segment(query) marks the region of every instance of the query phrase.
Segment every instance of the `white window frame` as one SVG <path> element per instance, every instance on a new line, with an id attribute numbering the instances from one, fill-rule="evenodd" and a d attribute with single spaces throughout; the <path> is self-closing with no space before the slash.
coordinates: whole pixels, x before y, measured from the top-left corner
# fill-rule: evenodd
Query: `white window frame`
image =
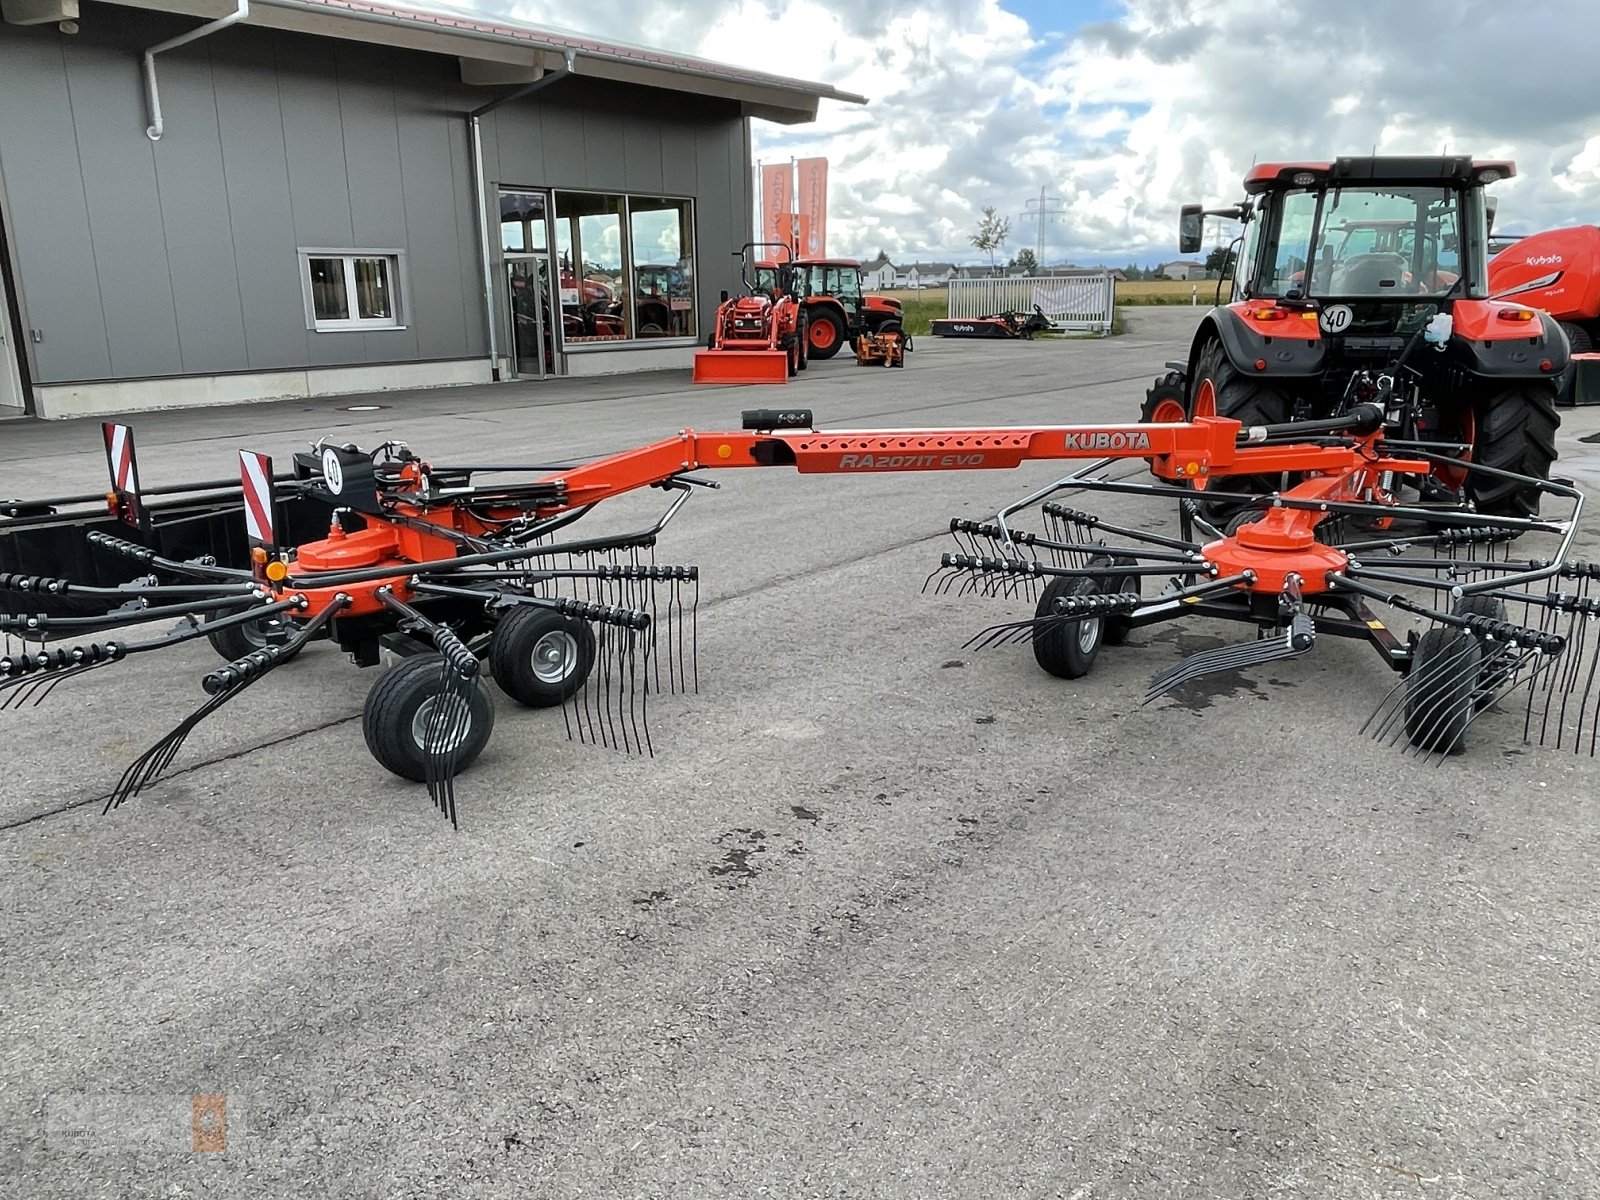
<path id="1" fill-rule="evenodd" d="M 301 247 L 298 251 L 306 325 L 309 331 L 320 333 L 351 332 L 379 332 L 405 329 L 409 294 L 405 250 L 396 248 L 357 249 L 347 248 Z M 317 258 L 342 259 L 347 301 L 352 307 L 356 304 L 355 259 L 382 259 L 387 260 L 393 315 L 386 318 L 351 318 L 326 320 L 317 318 L 312 288 L 309 260 Z"/>

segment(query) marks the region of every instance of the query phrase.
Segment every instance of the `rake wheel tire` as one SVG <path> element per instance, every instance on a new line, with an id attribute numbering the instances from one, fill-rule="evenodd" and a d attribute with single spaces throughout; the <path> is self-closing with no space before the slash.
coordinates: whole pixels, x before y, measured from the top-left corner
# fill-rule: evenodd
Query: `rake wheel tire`
<path id="1" fill-rule="evenodd" d="M 521 604 L 499 622 L 489 638 L 487 660 L 492 678 L 509 697 L 528 708 L 555 707 L 573 696 L 582 687 L 593 666 L 596 653 L 596 639 L 589 623 L 545 608 Z"/>
<path id="2" fill-rule="evenodd" d="M 1102 638 L 1106 645 L 1119 646 L 1125 643 L 1133 628 L 1130 617 L 1125 614 L 1115 614 L 1103 618 Z M 1109 580 L 1097 585 L 1097 590 L 1107 594 L 1130 592 L 1141 593 L 1140 576 L 1132 574 Z M 1136 560 L 1126 557 L 1113 558 L 1107 555 L 1099 555 L 1090 559 L 1088 565 L 1092 567 L 1137 566 Z"/>
<path id="3" fill-rule="evenodd" d="M 274 618 L 268 617 L 255 621 L 214 630 L 205 634 L 214 651 L 225 661 L 231 663 L 269 644 L 266 631 Z M 209 611 L 205 616 L 205 622 L 209 624 L 229 614 Z M 300 653 L 298 649 L 286 657 L 291 658 Z"/>
<path id="4" fill-rule="evenodd" d="M 1474 704 L 1478 710 L 1488 707 L 1509 679 L 1510 669 L 1507 661 L 1511 656 L 1510 646 L 1491 644 L 1483 648 L 1483 657 Z M 1453 609 L 1453 615 L 1464 617 L 1479 616 L 1502 622 L 1510 620 L 1505 601 L 1482 595 L 1467 595 L 1457 601 Z"/>
<path id="5" fill-rule="evenodd" d="M 1411 744 L 1425 751 L 1449 753 L 1460 748 L 1461 739 L 1476 710 L 1482 664 L 1482 648 L 1477 638 L 1462 629 L 1440 628 L 1425 632 L 1415 647 L 1405 687 L 1404 714 L 1406 735 Z"/>
<path id="6" fill-rule="evenodd" d="M 1556 409 L 1557 386 L 1555 381 L 1516 381 L 1481 397 L 1475 413 L 1475 444 L 1471 455 L 1474 463 L 1546 480 L 1557 455 L 1555 436 L 1561 420 Z M 1537 517 L 1541 492 L 1534 488 L 1478 472 L 1469 472 L 1466 484 L 1468 498 L 1475 502 L 1479 512 L 1492 516 Z"/>
<path id="7" fill-rule="evenodd" d="M 1050 675 L 1063 679 L 1076 679 L 1088 674 L 1093 667 L 1105 638 L 1105 622 L 1099 616 L 1062 622 L 1034 631 L 1033 650 L 1038 665 Z M 1053 601 L 1060 596 L 1097 594 L 1099 589 L 1095 580 L 1087 577 L 1061 577 L 1053 580 L 1043 591 L 1036 606 L 1035 617 L 1045 617 L 1054 611 Z"/>
<path id="8" fill-rule="evenodd" d="M 396 776 L 417 782 L 426 782 L 426 763 L 422 739 L 426 730 L 425 708 L 438 694 L 443 658 L 435 652 L 408 657 L 380 675 L 368 695 L 363 712 L 363 733 L 370 752 L 377 762 Z M 470 722 L 457 756 L 457 772 L 472 764 L 486 746 L 493 730 L 495 711 L 489 694 L 480 681 L 473 688 L 470 703 Z"/>

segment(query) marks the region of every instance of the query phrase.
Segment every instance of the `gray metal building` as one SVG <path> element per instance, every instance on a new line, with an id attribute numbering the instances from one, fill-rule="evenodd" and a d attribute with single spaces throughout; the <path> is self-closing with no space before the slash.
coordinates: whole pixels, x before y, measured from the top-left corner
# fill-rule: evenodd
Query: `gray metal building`
<path id="1" fill-rule="evenodd" d="M 0 412 L 68 416 L 308 395 L 688 365 L 721 291 L 738 286 L 736 252 L 751 228 L 750 120 L 811 121 L 820 99 L 860 100 L 816 84 L 547 31 L 348 0 L 0 0 Z"/>

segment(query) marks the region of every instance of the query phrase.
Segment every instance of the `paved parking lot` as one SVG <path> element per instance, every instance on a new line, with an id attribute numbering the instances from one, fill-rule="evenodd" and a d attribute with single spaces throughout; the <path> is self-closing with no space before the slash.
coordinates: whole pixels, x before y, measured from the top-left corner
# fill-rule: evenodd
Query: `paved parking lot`
<path id="1" fill-rule="evenodd" d="M 145 657 L 66 685 L 42 708 L 0 715 L 0 850 L 3 1151 L 12 1194 L 31 1197 L 338 1196 L 379 1197 L 1464 1197 L 1597 1195 L 1596 764 L 1520 744 L 1520 719 L 1485 718 L 1469 753 L 1435 767 L 1360 738 L 1356 729 L 1391 679 L 1366 648 L 1343 643 L 1141 709 L 1150 673 L 1233 632 L 1203 623 L 1141 632 L 1077 684 L 1043 676 L 1024 647 L 972 654 L 961 642 L 1018 605 L 920 594 L 952 515 L 982 517 L 1060 472 L 1043 463 L 1013 472 L 847 478 L 730 471 L 668 530 L 660 558 L 702 566 L 699 694 L 652 705 L 655 758 L 639 760 L 567 742 L 560 715 L 500 705 L 494 742 L 460 782 L 461 832 L 365 754 L 358 715 L 371 676 L 316 646 L 199 729 L 170 780 L 106 818 L 97 804 L 126 762 L 196 704 L 208 650 Z M 228 472 L 237 445 L 283 454 L 326 432 L 368 445 L 395 436 L 434 458 L 556 459 L 601 452 L 691 427 L 726 428 L 775 389 L 694 389 L 679 375 L 384 396 L 378 413 L 348 413 L 348 398 L 136 419 L 146 484 Z M 778 395 L 837 427 L 1128 419 L 1162 360 L 1182 355 L 1198 310 L 1133 310 L 1121 338 L 986 345 L 920 341 L 904 372 L 822 363 Z M 0 426 L 0 493 L 27 495 L 102 487 L 98 430 L 80 424 Z M 227 1153 L 188 1153 L 192 1095 L 227 1096 Z M 1590 480 L 1597 415 L 1580 410 L 1563 429 L 1563 466 Z M 1099 511 L 1170 524 L 1166 511 L 1101 499 Z"/>

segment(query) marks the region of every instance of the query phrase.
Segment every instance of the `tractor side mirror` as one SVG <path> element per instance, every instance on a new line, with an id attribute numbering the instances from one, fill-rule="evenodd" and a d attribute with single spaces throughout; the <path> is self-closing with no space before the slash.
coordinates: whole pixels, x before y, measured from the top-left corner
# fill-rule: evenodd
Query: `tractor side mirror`
<path id="1" fill-rule="evenodd" d="M 1205 230 L 1205 215 L 1199 205 L 1185 205 L 1178 209 L 1178 254 L 1193 254 L 1200 249 L 1200 238 Z"/>
<path id="2" fill-rule="evenodd" d="M 1498 201 L 1496 197 L 1485 196 L 1484 200 L 1486 220 L 1486 234 L 1492 234 Z"/>
<path id="3" fill-rule="evenodd" d="M 1179 253 L 1190 254 L 1198 252 L 1201 248 L 1203 235 L 1203 210 L 1201 205 L 1185 205 L 1180 208 L 1179 239 Z"/>

